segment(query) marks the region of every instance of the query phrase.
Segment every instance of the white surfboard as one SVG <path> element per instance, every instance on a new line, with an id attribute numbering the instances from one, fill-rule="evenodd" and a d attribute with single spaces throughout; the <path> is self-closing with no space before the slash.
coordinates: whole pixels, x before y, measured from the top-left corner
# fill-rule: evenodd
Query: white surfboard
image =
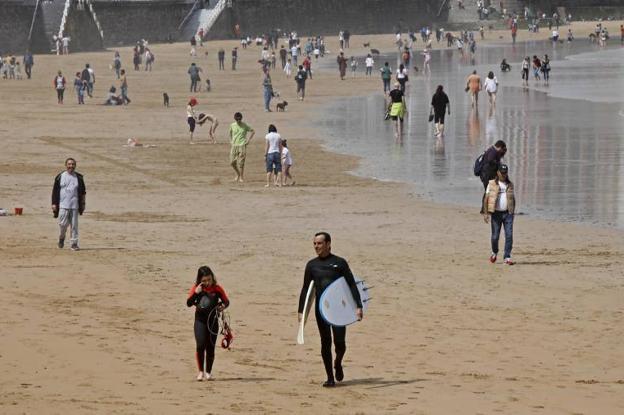
<path id="1" fill-rule="evenodd" d="M 344 326 L 352 324 L 358 321 L 356 312 L 357 306 L 354 300 L 350 289 L 345 278 L 341 277 L 330 284 L 323 292 L 319 300 L 320 314 L 328 324 L 335 326 Z M 363 311 L 367 311 L 368 302 L 370 299 L 367 287 L 363 280 L 359 279 L 358 277 L 354 277 L 359 292 L 363 307 Z"/>
<path id="2" fill-rule="evenodd" d="M 304 328 L 307 321 L 315 299 L 314 281 L 311 281 L 307 292 L 306 299 L 304 303 L 304 308 L 303 317 L 301 321 L 299 322 L 299 326 L 297 338 L 297 344 L 304 344 Z"/>

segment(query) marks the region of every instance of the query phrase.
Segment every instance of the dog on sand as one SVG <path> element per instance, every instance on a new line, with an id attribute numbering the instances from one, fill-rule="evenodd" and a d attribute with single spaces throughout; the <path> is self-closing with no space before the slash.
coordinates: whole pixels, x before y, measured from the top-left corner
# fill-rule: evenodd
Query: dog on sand
<path id="1" fill-rule="evenodd" d="M 276 112 L 282 112 L 286 111 L 286 108 L 288 104 L 288 102 L 284 100 L 285 101 L 276 104 Z"/>

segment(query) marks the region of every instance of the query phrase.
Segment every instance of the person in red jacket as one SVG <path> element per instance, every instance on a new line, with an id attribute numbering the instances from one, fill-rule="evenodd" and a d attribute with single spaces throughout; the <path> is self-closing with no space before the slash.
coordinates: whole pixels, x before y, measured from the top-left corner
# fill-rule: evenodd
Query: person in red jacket
<path id="1" fill-rule="evenodd" d="M 57 98 L 58 104 L 63 104 L 63 98 L 65 87 L 66 81 L 64 76 L 63 76 L 61 71 L 59 70 L 56 77 L 55 77 L 53 81 L 53 85 L 57 93 Z"/>
<path id="2" fill-rule="evenodd" d="M 311 62 L 309 55 L 307 55 L 304 60 L 302 64 L 306 72 L 308 79 L 312 79 Z"/>
<path id="3" fill-rule="evenodd" d="M 208 266 L 201 266 L 198 270 L 195 284 L 191 288 L 188 295 L 187 302 L 188 307 L 195 306 L 195 317 L 194 330 L 196 342 L 196 358 L 199 371 L 197 377 L 197 381 L 208 380 L 214 379 L 211 374 L 215 356 L 215 347 L 219 330 L 218 318 L 220 313 L 229 306 L 229 300 L 224 290 L 217 282 L 213 272 Z"/>

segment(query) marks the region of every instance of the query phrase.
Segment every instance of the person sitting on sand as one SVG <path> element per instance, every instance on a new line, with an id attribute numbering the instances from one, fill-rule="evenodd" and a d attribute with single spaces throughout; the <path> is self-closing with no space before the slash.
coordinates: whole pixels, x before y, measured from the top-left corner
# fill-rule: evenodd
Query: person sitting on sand
<path id="1" fill-rule="evenodd" d="M 505 58 L 504 57 L 500 65 L 500 68 L 502 72 L 506 72 L 511 70 L 511 67 L 507 62 Z"/>
<path id="2" fill-rule="evenodd" d="M 123 104 L 123 100 L 121 96 L 117 96 L 116 93 L 116 88 L 113 86 L 111 86 L 110 90 L 109 90 L 107 99 L 104 104 L 105 105 L 121 105 Z"/>

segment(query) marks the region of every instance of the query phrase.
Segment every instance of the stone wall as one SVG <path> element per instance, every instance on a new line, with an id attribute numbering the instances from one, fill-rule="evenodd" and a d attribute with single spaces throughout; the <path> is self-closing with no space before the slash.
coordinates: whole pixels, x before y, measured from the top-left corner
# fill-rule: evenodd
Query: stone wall
<path id="1" fill-rule="evenodd" d="M 31 45 L 29 45 L 28 38 L 32 19 L 35 8 L 34 4 L 23 4 L 22 2 L 0 1 L 0 53 L 5 54 L 9 53 L 22 54 L 30 47 L 33 52 L 41 53 L 49 51 L 49 46 L 46 40 L 42 22 L 41 13 L 39 13 L 33 32 Z"/>
<path id="2" fill-rule="evenodd" d="M 132 44 L 143 38 L 152 43 L 173 40 L 179 40 L 178 26 L 191 9 L 192 4 L 172 0 L 168 2 L 125 2 L 119 3 L 94 1 L 95 10 L 104 33 L 104 45 L 109 46 L 115 46 Z"/>
<path id="3" fill-rule="evenodd" d="M 337 34 L 340 29 L 348 29 L 352 34 L 365 33 L 390 33 L 398 29 L 405 31 L 409 28 L 416 29 L 437 20 L 443 19 L 447 16 L 436 17 L 440 5 L 439 0 L 286 0 L 232 0 L 232 24 L 240 23 L 242 33 L 254 35 L 276 28 L 287 30 L 294 30 L 302 34 Z"/>

